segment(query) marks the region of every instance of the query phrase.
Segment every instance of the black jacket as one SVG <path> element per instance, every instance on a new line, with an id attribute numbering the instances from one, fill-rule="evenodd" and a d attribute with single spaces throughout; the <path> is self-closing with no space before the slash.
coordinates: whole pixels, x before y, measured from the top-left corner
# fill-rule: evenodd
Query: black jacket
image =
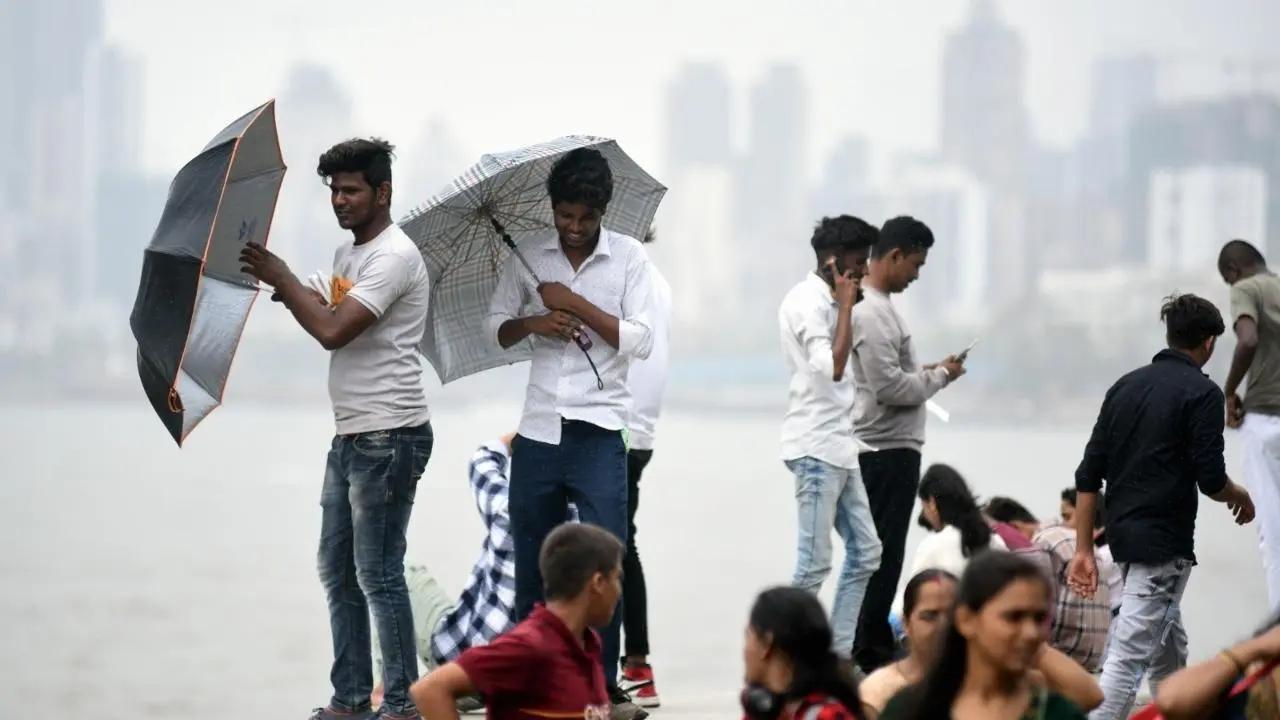
<path id="1" fill-rule="evenodd" d="M 1076 475 L 1076 489 L 1082 492 L 1098 492 L 1106 481 L 1106 528 L 1115 561 L 1154 564 L 1180 558 L 1194 560 L 1194 531 L 1198 502 L 1197 489 L 1208 496 L 1220 492 L 1228 483 L 1223 455 L 1224 395 L 1215 383 L 1184 353 L 1166 349 L 1155 356 L 1151 364 L 1125 375 L 1109 389 Z"/>

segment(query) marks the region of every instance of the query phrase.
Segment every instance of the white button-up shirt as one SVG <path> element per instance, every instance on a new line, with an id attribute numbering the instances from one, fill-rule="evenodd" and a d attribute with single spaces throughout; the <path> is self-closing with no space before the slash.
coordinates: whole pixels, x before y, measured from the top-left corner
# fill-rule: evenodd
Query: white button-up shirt
<path id="1" fill-rule="evenodd" d="M 669 357 L 669 342 L 672 302 L 670 286 L 655 265 L 649 265 L 652 293 L 652 303 L 649 315 L 652 332 L 652 349 L 647 359 L 638 359 L 631 364 L 629 382 L 633 403 L 629 424 L 630 434 L 630 447 L 639 450 L 652 450 L 654 446 L 655 427 L 661 410 L 661 403 L 667 380 Z"/>
<path id="2" fill-rule="evenodd" d="M 615 349 L 584 325 L 583 330 L 593 342 L 589 352 L 605 389 L 598 389 L 596 376 L 582 350 L 573 341 L 530 335 L 533 351 L 528 387 L 519 433 L 527 439 L 555 445 L 560 443 L 562 419 L 584 421 L 612 431 L 626 428 L 631 402 L 627 381 L 630 358 L 648 358 L 652 344 L 651 325 L 648 316 L 652 295 L 647 254 L 638 240 L 602 227 L 596 248 L 576 272 L 562 250 L 555 230 L 522 241 L 518 248 L 542 282 L 559 282 L 603 311 L 619 318 L 619 347 Z M 537 283 L 513 255 L 505 263 L 491 301 L 487 332 L 496 344 L 500 325 L 513 319 L 548 313 L 537 291 Z"/>
<path id="3" fill-rule="evenodd" d="M 785 296 L 778 313 L 783 354 L 791 374 L 788 409 L 782 425 L 782 460 L 792 460 L 808 456 L 841 468 L 858 469 L 859 445 L 855 439 L 853 421 L 855 386 L 851 365 L 847 364 L 840 382 L 833 381 L 833 359 L 832 344 L 838 312 L 838 305 L 828 284 L 815 273 L 811 273 Z"/>

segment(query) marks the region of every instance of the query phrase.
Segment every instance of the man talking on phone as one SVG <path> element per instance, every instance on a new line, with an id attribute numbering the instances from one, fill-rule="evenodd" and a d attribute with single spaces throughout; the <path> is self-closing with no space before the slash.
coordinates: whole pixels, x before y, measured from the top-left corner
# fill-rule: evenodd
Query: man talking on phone
<path id="1" fill-rule="evenodd" d="M 859 464 L 883 551 L 882 562 L 869 583 L 858 626 L 854 656 L 867 674 L 893 660 L 895 642 L 888 620 L 902 567 L 906 540 L 920 479 L 921 450 L 924 443 L 925 403 L 938 391 L 965 373 L 963 361 L 954 355 L 937 364 L 919 366 L 907 324 L 892 303 L 891 295 L 904 292 L 917 278 L 935 239 L 925 223 L 905 215 L 886 221 L 872 250 L 867 275 L 862 285 L 866 298 L 853 309 L 852 361 L 856 390 L 854 422 L 858 440 L 873 448 L 859 455 Z"/>
<path id="2" fill-rule="evenodd" d="M 832 609 L 833 651 L 849 666 L 858 617 L 868 581 L 879 565 L 881 548 L 858 466 L 858 450 L 853 429 L 854 383 L 850 364 L 852 331 L 851 318 L 870 251 L 879 234 L 875 227 L 850 215 L 821 219 L 810 241 L 816 256 L 816 268 L 784 297 L 779 313 L 782 349 L 791 375 L 788 410 L 782 426 L 782 459 L 795 478 L 799 536 L 793 585 L 816 594 L 831 569 L 833 528 L 843 541 L 845 554 Z"/>

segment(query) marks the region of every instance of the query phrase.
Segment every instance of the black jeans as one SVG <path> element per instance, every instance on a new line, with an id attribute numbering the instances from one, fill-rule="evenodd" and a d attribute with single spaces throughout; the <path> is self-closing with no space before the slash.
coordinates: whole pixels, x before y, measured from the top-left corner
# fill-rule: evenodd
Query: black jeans
<path id="1" fill-rule="evenodd" d="M 633 449 L 628 452 L 627 465 L 628 489 L 628 532 L 623 567 L 623 624 L 625 640 L 625 656 L 648 656 L 649 648 L 647 624 L 647 599 L 645 579 L 635 540 L 637 532 L 635 518 L 639 502 L 639 484 L 643 471 L 652 458 L 653 451 Z"/>
<path id="2" fill-rule="evenodd" d="M 920 478 L 921 454 L 914 449 L 891 449 L 859 455 L 859 463 L 873 518 L 882 546 L 880 566 L 870 579 L 858 623 L 853 652 L 854 660 L 868 674 L 893 660 L 896 650 L 893 633 L 888 621 L 902 569 L 906 538 L 910 526 Z"/>

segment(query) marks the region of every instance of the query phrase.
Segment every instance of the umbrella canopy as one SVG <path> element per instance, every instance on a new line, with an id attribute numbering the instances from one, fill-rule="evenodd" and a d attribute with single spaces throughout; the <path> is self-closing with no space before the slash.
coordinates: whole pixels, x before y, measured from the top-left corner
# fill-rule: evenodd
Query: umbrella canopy
<path id="1" fill-rule="evenodd" d="M 138 343 L 137 363 L 142 385 L 151 404 L 179 446 L 193 428 L 221 402 L 231 362 L 258 288 L 255 278 L 240 271 L 239 252 L 249 240 L 265 243 L 285 170 L 275 124 L 273 100 L 249 112 L 219 132 L 200 153 L 180 170 L 171 184 L 163 214 L 144 257 L 139 289 L 129 324 Z"/>
<path id="2" fill-rule="evenodd" d="M 485 335 L 485 317 L 504 262 L 512 250 L 503 244 L 493 225 L 496 220 L 517 244 L 527 237 L 555 231 L 546 182 L 551 168 L 560 157 L 577 148 L 592 147 L 609 161 L 615 189 L 602 223 L 610 230 L 643 239 L 666 190 L 610 139 L 585 136 L 569 136 L 509 152 L 481 156 L 480 161 L 399 223 L 421 251 L 430 274 L 432 293 L 421 349 L 444 383 L 497 366 L 528 359 L 532 347 L 528 340 L 503 352 Z"/>

